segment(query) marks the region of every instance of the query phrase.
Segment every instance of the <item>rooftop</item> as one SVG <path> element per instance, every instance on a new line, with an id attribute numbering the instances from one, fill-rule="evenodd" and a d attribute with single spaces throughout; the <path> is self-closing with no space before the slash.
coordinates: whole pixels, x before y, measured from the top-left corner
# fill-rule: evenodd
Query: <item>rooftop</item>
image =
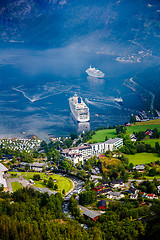
<path id="1" fill-rule="evenodd" d="M 106 141 L 104 142 L 108 144 L 113 144 L 121 140 L 124 140 L 121 138 L 111 138 Z"/>
<path id="2" fill-rule="evenodd" d="M 99 212 L 90 210 L 84 207 L 80 206 L 80 208 L 83 212 L 83 214 L 91 218 L 92 219 L 96 217 L 101 215 L 101 213 Z"/>

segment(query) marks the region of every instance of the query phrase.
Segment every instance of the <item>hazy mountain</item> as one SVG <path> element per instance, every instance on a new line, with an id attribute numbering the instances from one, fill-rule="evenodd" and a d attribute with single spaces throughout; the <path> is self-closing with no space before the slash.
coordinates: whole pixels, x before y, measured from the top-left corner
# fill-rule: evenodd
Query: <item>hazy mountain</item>
<path id="1" fill-rule="evenodd" d="M 143 50 L 143 57 L 150 55 L 157 55 L 160 49 L 160 0 L 118 0 L 120 1 L 112 0 L 49 0 L 0 0 L 0 42 L 13 44 L 14 41 L 24 45 L 49 47 L 58 46 L 62 46 L 70 44 L 77 43 L 82 41 L 83 45 L 89 45 L 94 46 L 102 53 L 108 52 L 125 54 L 135 53 L 140 55 Z"/>

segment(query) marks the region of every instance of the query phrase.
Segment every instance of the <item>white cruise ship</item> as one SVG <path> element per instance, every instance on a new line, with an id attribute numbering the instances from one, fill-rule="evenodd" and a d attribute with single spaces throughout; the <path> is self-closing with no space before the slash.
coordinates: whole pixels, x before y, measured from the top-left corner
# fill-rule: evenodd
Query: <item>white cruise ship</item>
<path id="1" fill-rule="evenodd" d="M 105 74 L 101 71 L 97 69 L 93 68 L 90 66 L 91 67 L 86 70 L 87 74 L 93 77 L 99 78 L 103 78 Z"/>
<path id="2" fill-rule="evenodd" d="M 69 98 L 69 103 L 71 111 L 75 118 L 78 122 L 88 122 L 90 120 L 90 116 L 89 109 L 85 103 L 83 102 L 82 98 L 77 96 L 77 94 L 73 95 L 75 96 Z"/>

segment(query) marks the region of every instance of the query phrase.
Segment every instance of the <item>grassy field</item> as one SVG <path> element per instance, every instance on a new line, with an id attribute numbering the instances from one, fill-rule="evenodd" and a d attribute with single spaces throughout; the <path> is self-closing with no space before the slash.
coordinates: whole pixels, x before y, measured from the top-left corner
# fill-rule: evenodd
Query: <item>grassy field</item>
<path id="1" fill-rule="evenodd" d="M 58 185 L 58 190 L 59 192 L 63 190 L 64 188 L 66 193 L 67 192 L 73 187 L 73 184 L 71 180 L 65 177 L 55 174 L 50 175 L 46 175 L 45 173 L 27 172 L 20 172 L 20 176 L 21 175 L 27 180 L 31 179 L 33 180 L 33 175 L 35 174 L 39 174 L 41 178 L 39 181 L 34 181 L 35 182 L 34 186 L 37 187 L 44 188 L 47 186 L 43 183 L 44 179 L 48 180 L 51 176 L 53 178 L 51 179 L 55 179 L 57 180 L 56 184 Z M 10 172 L 13 173 L 15 172 Z"/>
<path id="2" fill-rule="evenodd" d="M 117 137 L 116 132 L 116 130 L 114 129 L 103 129 L 105 130 L 100 130 L 96 132 L 96 134 L 92 136 L 91 143 L 96 142 L 104 142 L 107 135 L 108 139 L 111 138 L 115 138 Z"/>
<path id="3" fill-rule="evenodd" d="M 133 163 L 135 165 L 133 166 L 140 164 L 147 164 L 151 162 L 153 162 L 159 160 L 160 160 L 160 158 L 158 154 L 156 153 L 138 153 L 134 155 L 132 155 L 126 154 L 125 156 L 129 159 L 129 163 Z"/>
<path id="4" fill-rule="evenodd" d="M 144 122 L 137 123 L 133 126 L 131 126 L 127 127 L 127 130 L 126 135 L 130 135 L 131 134 L 134 132 L 145 131 L 148 129 L 152 129 L 157 128 L 160 132 L 160 119 L 156 119 L 158 120 L 155 120 Z M 110 138 L 115 138 L 117 137 L 115 129 L 105 129 L 103 130 L 97 131 L 95 135 L 92 136 L 91 143 L 96 142 L 104 142 L 107 135 L 108 139 Z"/>
<path id="5" fill-rule="evenodd" d="M 158 142 L 160 145 L 160 139 L 147 139 L 140 141 L 143 142 L 147 144 L 149 144 L 153 147 L 155 147 L 155 143 Z"/>
<path id="6" fill-rule="evenodd" d="M 21 184 L 18 182 L 13 182 L 11 183 L 13 191 L 13 192 L 21 188 L 23 188 Z"/>

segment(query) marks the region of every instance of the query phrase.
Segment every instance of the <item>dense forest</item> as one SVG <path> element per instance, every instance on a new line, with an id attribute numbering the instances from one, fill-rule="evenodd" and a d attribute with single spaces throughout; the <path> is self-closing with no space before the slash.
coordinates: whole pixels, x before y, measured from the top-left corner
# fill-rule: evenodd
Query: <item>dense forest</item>
<path id="1" fill-rule="evenodd" d="M 78 220 L 73 220 L 67 217 L 62 213 L 62 209 L 61 207 L 63 200 L 60 194 L 53 195 L 43 194 L 30 188 L 23 188 L 11 194 L 0 191 L 0 240 L 6 240 L 13 239 L 17 240 L 52 239 L 77 239 L 77 240 L 81 239 L 85 240 L 118 239 L 158 239 L 160 231 L 159 223 L 160 219 L 160 202 L 158 201 L 153 202 L 151 207 L 147 206 L 140 206 L 137 201 L 133 203 L 123 202 L 111 202 L 108 207 L 107 212 L 101 215 L 96 223 L 90 220 L 87 220 L 77 212 Z M 76 210 L 77 206 L 76 200 L 72 199 L 72 203 L 70 203 L 70 209 L 73 214 Z M 86 223 L 88 227 L 86 231 L 81 223 Z M 138 218 L 138 220 L 134 220 Z"/>

